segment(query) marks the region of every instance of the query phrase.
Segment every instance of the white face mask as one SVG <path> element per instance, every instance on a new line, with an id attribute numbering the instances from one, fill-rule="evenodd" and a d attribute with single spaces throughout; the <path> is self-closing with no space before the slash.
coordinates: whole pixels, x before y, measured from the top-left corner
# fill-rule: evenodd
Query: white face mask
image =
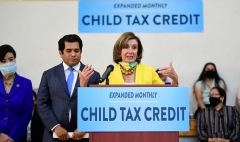
<path id="1" fill-rule="evenodd" d="M 10 62 L 0 65 L 0 73 L 1 71 L 2 75 L 6 76 L 4 75 L 11 75 L 15 73 L 17 68 L 17 66 L 15 62 Z"/>

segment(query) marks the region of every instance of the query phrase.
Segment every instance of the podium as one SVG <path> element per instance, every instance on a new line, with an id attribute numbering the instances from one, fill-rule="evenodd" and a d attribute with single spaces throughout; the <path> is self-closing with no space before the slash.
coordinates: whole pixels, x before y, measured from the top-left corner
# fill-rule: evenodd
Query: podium
<path id="1" fill-rule="evenodd" d="M 79 92 L 79 100 L 78 117 L 81 123 L 79 128 L 85 128 L 80 131 L 85 131 L 89 132 L 89 142 L 179 142 L 179 130 L 188 130 L 187 125 L 179 125 L 178 121 L 182 121 L 183 115 L 188 117 L 188 99 L 182 99 L 184 98 L 188 98 L 187 89 L 185 88 L 180 88 L 175 85 L 129 85 L 125 86 L 119 85 L 92 85 L 88 88 L 80 88 Z M 133 95 L 128 94 L 127 97 L 129 98 L 114 98 L 110 92 L 122 92 L 120 91 L 125 90 L 133 92 L 151 92 L 149 91 L 156 92 L 158 96 L 155 96 L 155 98 L 138 98 L 137 93 Z M 110 107 L 115 110 L 115 113 L 120 115 L 112 115 L 114 111 L 110 113 L 103 117 L 103 109 L 104 107 L 107 111 Z M 167 113 L 171 112 L 174 108 L 177 115 L 167 115 Z M 138 118 L 135 122 L 131 119 L 135 118 L 135 112 L 138 113 Z M 127 108 L 123 116 L 123 109 L 118 109 L 121 107 L 127 107 Z M 182 106 L 186 107 L 180 114 L 178 112 Z M 175 121 L 170 125 L 167 124 L 167 119 L 168 117 L 169 121 Z M 183 100 L 181 101 L 176 101 L 176 103 L 170 98 L 174 96 L 176 100 Z M 128 110 L 131 110 L 131 115 L 127 115 Z M 159 88 L 155 87 L 163 87 L 159 94 Z M 152 119 L 155 117 L 156 120 L 151 121 L 146 119 Z M 155 111 L 153 117 L 153 108 L 159 111 Z M 185 119 L 184 121 L 189 123 L 189 119 Z M 107 121 L 103 121 L 106 116 Z M 179 92 L 184 95 L 178 95 Z M 164 96 L 172 96 L 169 98 Z M 172 102 L 170 106 L 168 102 Z M 119 117 L 109 117 L 111 116 L 117 116 Z M 101 112 L 98 116 L 98 111 Z M 110 121 L 110 118 L 114 119 Z"/>
<path id="2" fill-rule="evenodd" d="M 89 142 L 179 142 L 179 133 L 177 132 L 91 132 L 89 136 Z"/>

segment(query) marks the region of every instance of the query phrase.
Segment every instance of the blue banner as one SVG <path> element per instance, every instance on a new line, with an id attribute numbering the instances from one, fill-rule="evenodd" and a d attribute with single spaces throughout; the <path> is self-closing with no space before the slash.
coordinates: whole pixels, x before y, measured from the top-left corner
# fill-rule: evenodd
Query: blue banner
<path id="1" fill-rule="evenodd" d="M 102 132 L 139 131 L 189 131 L 189 104 L 188 87 L 90 87 L 82 88 L 81 86 L 78 90 L 78 131 L 97 132 Z"/>
<path id="2" fill-rule="evenodd" d="M 127 31 L 136 32 L 195 32 L 203 32 L 203 4 L 202 0 L 150 0 L 146 1 L 138 0 L 126 1 L 122 0 L 123 1 L 79 1 L 79 8 L 78 27 L 80 33 L 98 33 L 129 32 Z"/>

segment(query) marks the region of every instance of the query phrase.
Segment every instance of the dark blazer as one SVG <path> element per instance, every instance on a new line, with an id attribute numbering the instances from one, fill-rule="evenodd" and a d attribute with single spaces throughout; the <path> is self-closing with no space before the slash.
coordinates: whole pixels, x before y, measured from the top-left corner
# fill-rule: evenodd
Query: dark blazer
<path id="1" fill-rule="evenodd" d="M 31 118 L 33 106 L 33 101 L 32 84 L 30 80 L 20 76 L 16 73 L 15 76 L 14 83 L 9 93 L 10 94 L 6 94 L 1 73 L 0 74 L 0 133 L 4 133 L 8 135 L 16 142 L 18 142 L 22 137 L 27 135 L 27 127 Z"/>
<path id="2" fill-rule="evenodd" d="M 45 129 L 43 139 L 44 142 L 56 142 L 60 141 L 57 139 L 53 139 L 53 134 L 51 130 L 55 125 L 60 124 L 69 132 L 73 132 L 77 127 L 77 89 L 79 86 L 80 82 L 78 76 L 71 98 L 68 91 L 65 76 L 63 65 L 62 63 L 48 70 L 43 73 L 42 77 L 37 96 L 37 109 L 40 117 L 45 127 Z M 99 83 L 100 75 L 98 72 L 94 71 L 94 73 L 89 80 L 88 85 L 91 84 L 97 84 Z M 85 66 L 85 65 L 81 63 L 80 70 L 82 71 Z M 71 119 L 69 123 L 69 111 L 71 108 Z"/>

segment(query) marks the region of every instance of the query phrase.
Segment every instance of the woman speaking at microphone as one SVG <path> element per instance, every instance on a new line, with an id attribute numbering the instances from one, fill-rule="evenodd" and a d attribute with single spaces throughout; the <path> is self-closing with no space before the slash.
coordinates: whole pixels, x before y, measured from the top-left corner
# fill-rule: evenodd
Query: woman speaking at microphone
<path id="1" fill-rule="evenodd" d="M 121 35 L 116 42 L 113 49 L 113 59 L 116 64 L 114 67 L 114 70 L 110 73 L 109 78 L 109 85 L 118 84 L 132 85 L 137 84 L 164 84 L 164 83 L 159 77 L 157 73 L 153 67 L 148 66 L 141 63 L 141 60 L 143 56 L 143 47 L 140 40 L 134 33 L 130 32 L 126 32 Z M 178 77 L 172 66 L 172 63 L 170 63 L 169 66 L 161 69 L 159 69 L 158 73 L 160 73 L 165 76 L 169 76 L 172 80 L 172 84 L 178 84 Z M 105 82 L 104 82 L 100 84 L 105 84 Z"/>

